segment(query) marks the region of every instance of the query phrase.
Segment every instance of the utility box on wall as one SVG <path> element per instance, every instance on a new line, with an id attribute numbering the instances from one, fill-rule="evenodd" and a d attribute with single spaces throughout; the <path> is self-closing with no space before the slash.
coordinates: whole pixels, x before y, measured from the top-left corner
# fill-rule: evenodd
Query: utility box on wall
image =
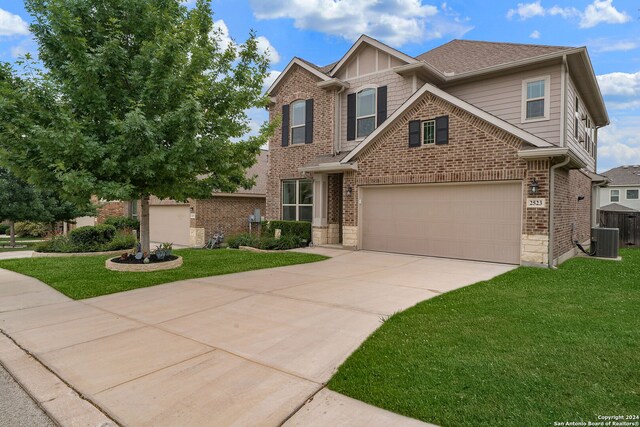
<path id="1" fill-rule="evenodd" d="M 597 227 L 591 229 L 591 239 L 592 243 L 595 247 L 595 256 L 606 258 L 618 258 L 619 236 L 619 229 L 615 228 L 605 228 Z"/>

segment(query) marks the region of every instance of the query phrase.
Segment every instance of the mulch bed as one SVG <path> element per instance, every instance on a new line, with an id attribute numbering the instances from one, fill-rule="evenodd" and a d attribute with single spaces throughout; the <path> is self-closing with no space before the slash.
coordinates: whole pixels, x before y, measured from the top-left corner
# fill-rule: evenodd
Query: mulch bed
<path id="1" fill-rule="evenodd" d="M 144 264 L 143 259 L 136 259 L 132 256 L 130 256 L 125 260 L 121 259 L 120 257 L 111 259 L 112 262 L 120 264 Z M 151 255 L 149 258 L 150 261 L 149 264 L 156 264 L 176 260 L 178 257 L 174 255 L 167 256 L 161 260 L 158 260 L 155 255 Z"/>

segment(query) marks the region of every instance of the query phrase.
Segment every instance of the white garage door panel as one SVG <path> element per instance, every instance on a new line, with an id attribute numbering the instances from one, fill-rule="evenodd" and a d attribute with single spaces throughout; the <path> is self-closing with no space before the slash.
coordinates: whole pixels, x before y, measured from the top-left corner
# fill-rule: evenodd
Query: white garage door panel
<path id="1" fill-rule="evenodd" d="M 179 245 L 189 246 L 190 232 L 190 209 L 188 205 L 155 205 L 150 207 L 150 240 L 154 242 L 170 242 Z"/>
<path id="2" fill-rule="evenodd" d="M 520 258 L 522 183 L 518 182 L 506 183 L 461 185 L 403 186 L 390 187 L 386 186 L 366 187 L 362 189 L 362 249 L 519 264 Z"/>

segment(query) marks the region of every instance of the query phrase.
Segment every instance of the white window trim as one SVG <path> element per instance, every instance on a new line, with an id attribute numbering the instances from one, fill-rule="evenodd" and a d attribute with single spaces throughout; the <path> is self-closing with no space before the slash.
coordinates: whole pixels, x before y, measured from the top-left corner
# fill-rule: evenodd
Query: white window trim
<path id="1" fill-rule="evenodd" d="M 377 118 L 377 101 L 378 93 L 377 95 L 378 86 L 371 85 L 367 85 L 359 88 L 354 92 L 356 95 L 356 108 L 355 125 L 356 141 L 362 141 L 367 137 L 358 137 L 358 120 L 360 119 L 372 117 L 374 118 L 374 131 L 378 127 Z M 360 116 L 357 115 L 358 107 L 358 94 L 363 91 L 369 89 L 374 89 L 374 112 L 372 115 Z"/>
<path id="2" fill-rule="evenodd" d="M 625 189 L 624 193 L 625 195 L 625 200 L 635 201 L 640 200 L 640 189 L 634 188 L 630 188 L 632 189 Z M 639 197 L 637 198 L 628 198 L 628 191 L 638 191 L 639 195 Z"/>
<path id="3" fill-rule="evenodd" d="M 521 116 L 521 123 L 528 123 L 549 120 L 550 118 L 550 74 L 545 76 L 541 76 L 525 79 L 522 82 Z M 531 100 L 544 99 L 544 117 L 529 118 L 526 117 L 527 95 L 527 83 L 543 80 L 545 81 L 545 91 L 544 98 L 535 98 Z"/>
<path id="4" fill-rule="evenodd" d="M 291 109 L 290 128 L 289 132 L 290 134 L 290 145 L 302 145 L 305 143 L 304 138 L 302 142 L 294 142 L 293 139 L 293 129 L 301 128 L 305 128 L 306 124 L 306 117 L 305 118 L 305 120 L 302 125 L 293 125 L 293 112 L 294 110 L 293 105 L 297 103 L 303 103 L 304 105 L 305 116 L 306 116 L 306 106 L 306 101 L 304 100 L 295 100 L 297 101 L 293 101 L 290 105 L 291 105 L 290 111 Z"/>
<path id="5" fill-rule="evenodd" d="M 284 207 L 295 207 L 296 217 L 295 221 L 300 221 L 299 217 L 300 207 L 311 207 L 312 213 L 313 216 L 313 202 L 314 198 L 313 191 L 313 181 L 306 179 L 286 179 L 282 180 L 281 189 L 281 207 L 283 208 L 281 212 L 281 217 L 284 221 Z M 300 181 L 310 182 L 312 185 L 312 204 L 303 204 L 299 203 L 300 187 Z M 295 199 L 296 203 L 292 204 L 284 203 L 283 199 L 284 193 L 283 189 L 286 182 L 295 182 Z"/>
<path id="6" fill-rule="evenodd" d="M 616 203 L 615 202 L 620 202 L 620 190 L 616 189 L 610 189 L 610 198 L 609 196 L 610 202 Z M 618 200 L 615 201 L 613 200 L 612 199 L 614 195 L 613 192 L 617 192 L 616 197 L 618 197 Z"/>
<path id="7" fill-rule="evenodd" d="M 426 146 L 433 146 L 435 145 L 436 127 L 435 119 L 431 119 L 433 120 L 426 120 L 421 122 L 421 145 Z M 427 123 L 433 123 L 434 131 L 433 140 L 434 141 L 429 143 L 425 143 L 424 138 L 424 128 Z"/>

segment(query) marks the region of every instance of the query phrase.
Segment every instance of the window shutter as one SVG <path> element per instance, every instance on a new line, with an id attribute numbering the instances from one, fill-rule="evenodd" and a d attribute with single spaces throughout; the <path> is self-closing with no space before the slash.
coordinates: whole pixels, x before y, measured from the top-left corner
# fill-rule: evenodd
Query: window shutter
<path id="1" fill-rule="evenodd" d="M 377 126 L 379 126 L 386 120 L 387 116 L 387 86 L 382 86 L 377 89 Z"/>
<path id="2" fill-rule="evenodd" d="M 313 142 L 313 124 L 314 110 L 313 112 L 314 104 L 314 99 L 307 99 L 305 105 L 305 143 L 308 144 Z"/>
<path id="3" fill-rule="evenodd" d="M 449 116 L 440 116 L 435 119 L 436 131 L 435 140 L 435 144 L 440 145 L 444 144 L 448 144 L 449 130 Z"/>
<path id="4" fill-rule="evenodd" d="M 413 120 L 408 122 L 409 140 L 409 147 L 418 147 L 421 145 L 420 134 L 420 128 L 421 120 Z"/>
<path id="5" fill-rule="evenodd" d="M 289 106 L 290 105 L 286 104 L 282 106 L 282 146 L 285 147 L 289 145 Z"/>
<path id="6" fill-rule="evenodd" d="M 355 140 L 356 130 L 356 93 L 351 94 L 347 95 L 347 141 Z"/>

